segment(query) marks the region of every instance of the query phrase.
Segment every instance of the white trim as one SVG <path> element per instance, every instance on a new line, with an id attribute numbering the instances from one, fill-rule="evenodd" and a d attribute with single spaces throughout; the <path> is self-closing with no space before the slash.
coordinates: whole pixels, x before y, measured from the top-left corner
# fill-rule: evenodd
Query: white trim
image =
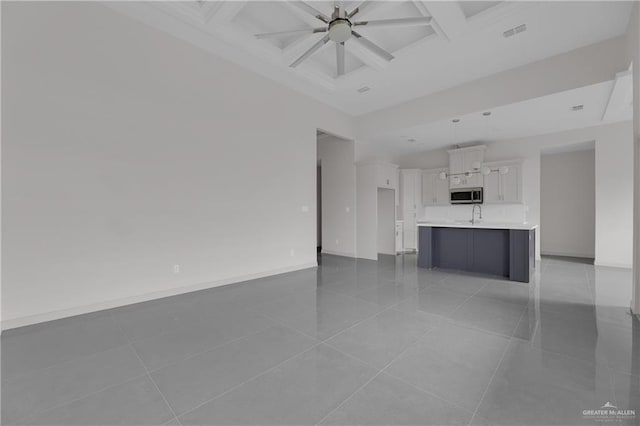
<path id="1" fill-rule="evenodd" d="M 596 261 L 595 263 L 594 261 L 594 266 L 605 267 L 617 268 L 628 269 L 632 269 L 632 264 L 613 263 L 605 262 L 600 262 Z"/>
<path id="2" fill-rule="evenodd" d="M 345 257 L 356 258 L 355 253 L 344 252 L 327 250 L 322 249 L 321 254 L 325 254 L 339 256 Z"/>
<path id="3" fill-rule="evenodd" d="M 193 284 L 176 288 L 169 289 L 103 302 L 27 316 L 9 319 L 1 321 L 1 327 L 3 331 L 15 328 L 89 313 L 123 306 L 182 294 L 250 280 L 310 268 L 317 267 L 317 261 L 255 273 L 231 277 L 215 281 Z"/>

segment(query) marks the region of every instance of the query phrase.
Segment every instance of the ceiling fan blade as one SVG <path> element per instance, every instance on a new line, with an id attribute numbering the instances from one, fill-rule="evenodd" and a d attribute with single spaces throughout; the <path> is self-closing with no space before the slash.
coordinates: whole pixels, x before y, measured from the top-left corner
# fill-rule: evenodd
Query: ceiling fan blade
<path id="1" fill-rule="evenodd" d="M 259 39 L 281 36 L 282 35 L 286 35 L 300 33 L 310 33 L 308 34 L 316 33 L 327 32 L 327 27 L 320 27 L 318 28 L 313 28 L 293 30 L 277 32 L 267 33 L 255 34 L 254 36 Z"/>
<path id="2" fill-rule="evenodd" d="M 372 42 L 365 38 L 361 35 L 355 31 L 352 31 L 352 35 L 366 48 L 387 61 L 390 61 L 394 59 L 394 56 L 388 52 Z"/>
<path id="3" fill-rule="evenodd" d="M 329 34 L 327 34 L 324 36 L 309 49 L 304 53 L 289 66 L 291 67 L 296 67 L 302 62 L 314 53 L 329 41 Z"/>
<path id="4" fill-rule="evenodd" d="M 345 16 L 344 2 L 341 0 L 335 0 L 334 3 L 334 7 L 338 12 L 338 17 L 344 18 Z"/>
<path id="5" fill-rule="evenodd" d="M 337 69 L 337 75 L 340 76 L 344 75 L 345 69 L 345 47 L 344 42 L 342 43 L 336 43 L 336 47 Z"/>
<path id="6" fill-rule="evenodd" d="M 371 0 L 366 0 L 361 2 L 351 11 L 351 12 L 347 14 L 347 19 L 351 19 L 354 16 L 359 13 L 361 13 L 371 4 Z"/>
<path id="7" fill-rule="evenodd" d="M 325 23 L 330 23 L 330 18 L 313 7 L 300 0 L 294 0 L 289 2 L 292 5 L 311 15 Z"/>
<path id="8" fill-rule="evenodd" d="M 420 26 L 427 25 L 431 23 L 432 17 L 414 17 L 412 18 L 406 18 L 390 19 L 367 21 L 363 21 L 355 22 L 351 25 L 356 26 L 379 27 L 399 27 Z"/>

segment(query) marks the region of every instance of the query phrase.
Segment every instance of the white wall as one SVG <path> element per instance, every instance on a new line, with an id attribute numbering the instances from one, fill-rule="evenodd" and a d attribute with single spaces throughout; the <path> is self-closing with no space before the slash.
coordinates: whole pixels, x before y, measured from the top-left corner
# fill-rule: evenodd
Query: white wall
<path id="1" fill-rule="evenodd" d="M 395 191 L 391 189 L 377 188 L 377 252 L 383 254 L 395 255 Z"/>
<path id="2" fill-rule="evenodd" d="M 93 2 L 2 3 L 2 104 L 3 108 L 2 251 L 2 321 L 5 328 L 240 280 L 249 277 L 315 265 L 316 128 L 350 138 L 354 136 L 349 118 L 297 93 Z M 181 274 L 173 274 L 173 264 L 181 264 Z"/>
<path id="3" fill-rule="evenodd" d="M 354 142 L 331 136 L 324 136 L 318 139 L 317 148 L 317 156 L 321 163 L 322 172 L 322 252 L 333 254 L 355 257 L 356 249 L 355 200 L 356 196 L 356 170 L 354 162 L 355 158 Z"/>
<path id="4" fill-rule="evenodd" d="M 356 253 L 358 258 L 377 260 L 377 166 L 374 164 L 362 163 L 358 163 L 356 167 L 356 183 L 357 187 L 356 196 L 356 215 L 357 249 Z"/>
<path id="5" fill-rule="evenodd" d="M 633 196 L 634 192 L 633 181 L 633 129 L 632 122 L 626 122 L 624 127 L 618 127 L 596 140 L 595 160 L 596 166 L 596 225 L 595 246 L 596 250 L 595 265 L 621 267 L 631 267 L 633 254 Z"/>
<path id="6" fill-rule="evenodd" d="M 633 171 L 631 150 L 632 146 L 632 121 L 617 123 L 487 144 L 484 161 L 496 161 L 520 158 L 523 162 L 522 176 L 523 180 L 523 211 L 517 208 L 509 209 L 489 209 L 482 213 L 487 220 L 505 220 L 512 217 L 517 219 L 523 213 L 525 221 L 540 224 L 540 153 L 547 149 L 573 145 L 586 142 L 595 141 L 596 157 L 596 263 L 627 267 L 631 267 L 632 249 L 632 217 L 633 181 L 629 177 Z M 397 160 L 401 168 L 431 168 L 446 167 L 448 163 L 447 151 L 443 149 L 410 156 Z M 614 191 L 619 202 L 614 210 L 606 208 L 606 198 L 598 197 L 599 192 L 603 193 Z M 448 208 L 456 210 L 456 214 L 462 217 L 470 217 L 467 206 L 454 206 Z M 538 228 L 536 252 L 540 257 L 540 230 Z M 602 161 L 609 156 L 620 158 L 617 162 Z M 623 176 L 620 180 L 615 176 Z M 598 208 L 599 204 L 605 208 Z"/>
<path id="7" fill-rule="evenodd" d="M 540 207 L 541 254 L 595 258 L 595 149 L 591 149 L 541 155 L 541 180 Z"/>

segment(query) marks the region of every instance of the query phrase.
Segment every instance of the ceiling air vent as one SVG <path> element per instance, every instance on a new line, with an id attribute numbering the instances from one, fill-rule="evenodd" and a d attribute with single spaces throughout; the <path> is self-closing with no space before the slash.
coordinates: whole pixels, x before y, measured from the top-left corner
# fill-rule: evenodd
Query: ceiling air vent
<path id="1" fill-rule="evenodd" d="M 584 109 L 584 105 L 582 104 L 578 105 L 575 105 L 571 107 L 571 110 L 574 111 L 580 111 Z"/>
<path id="2" fill-rule="evenodd" d="M 364 86 L 358 89 L 357 90 L 358 93 L 364 93 L 370 90 L 370 88 L 366 86 Z"/>
<path id="3" fill-rule="evenodd" d="M 508 38 L 520 33 L 521 33 L 527 30 L 527 28 L 526 24 L 522 24 L 516 27 L 515 27 L 503 32 L 503 37 Z"/>

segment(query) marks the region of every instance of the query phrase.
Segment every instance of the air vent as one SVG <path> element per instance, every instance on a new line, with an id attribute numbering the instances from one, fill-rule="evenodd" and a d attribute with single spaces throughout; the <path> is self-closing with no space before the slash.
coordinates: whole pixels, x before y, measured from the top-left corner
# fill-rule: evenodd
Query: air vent
<path id="1" fill-rule="evenodd" d="M 364 93 L 370 90 L 370 88 L 366 86 L 362 87 L 358 89 L 357 88 L 357 92 L 362 93 Z"/>
<path id="2" fill-rule="evenodd" d="M 584 109 L 584 105 L 582 104 L 578 105 L 575 105 L 571 107 L 571 110 L 574 111 L 580 111 Z"/>
<path id="3" fill-rule="evenodd" d="M 503 37 L 508 38 L 523 32 L 527 30 L 527 28 L 526 24 L 523 24 L 516 27 L 515 27 L 503 32 Z"/>

